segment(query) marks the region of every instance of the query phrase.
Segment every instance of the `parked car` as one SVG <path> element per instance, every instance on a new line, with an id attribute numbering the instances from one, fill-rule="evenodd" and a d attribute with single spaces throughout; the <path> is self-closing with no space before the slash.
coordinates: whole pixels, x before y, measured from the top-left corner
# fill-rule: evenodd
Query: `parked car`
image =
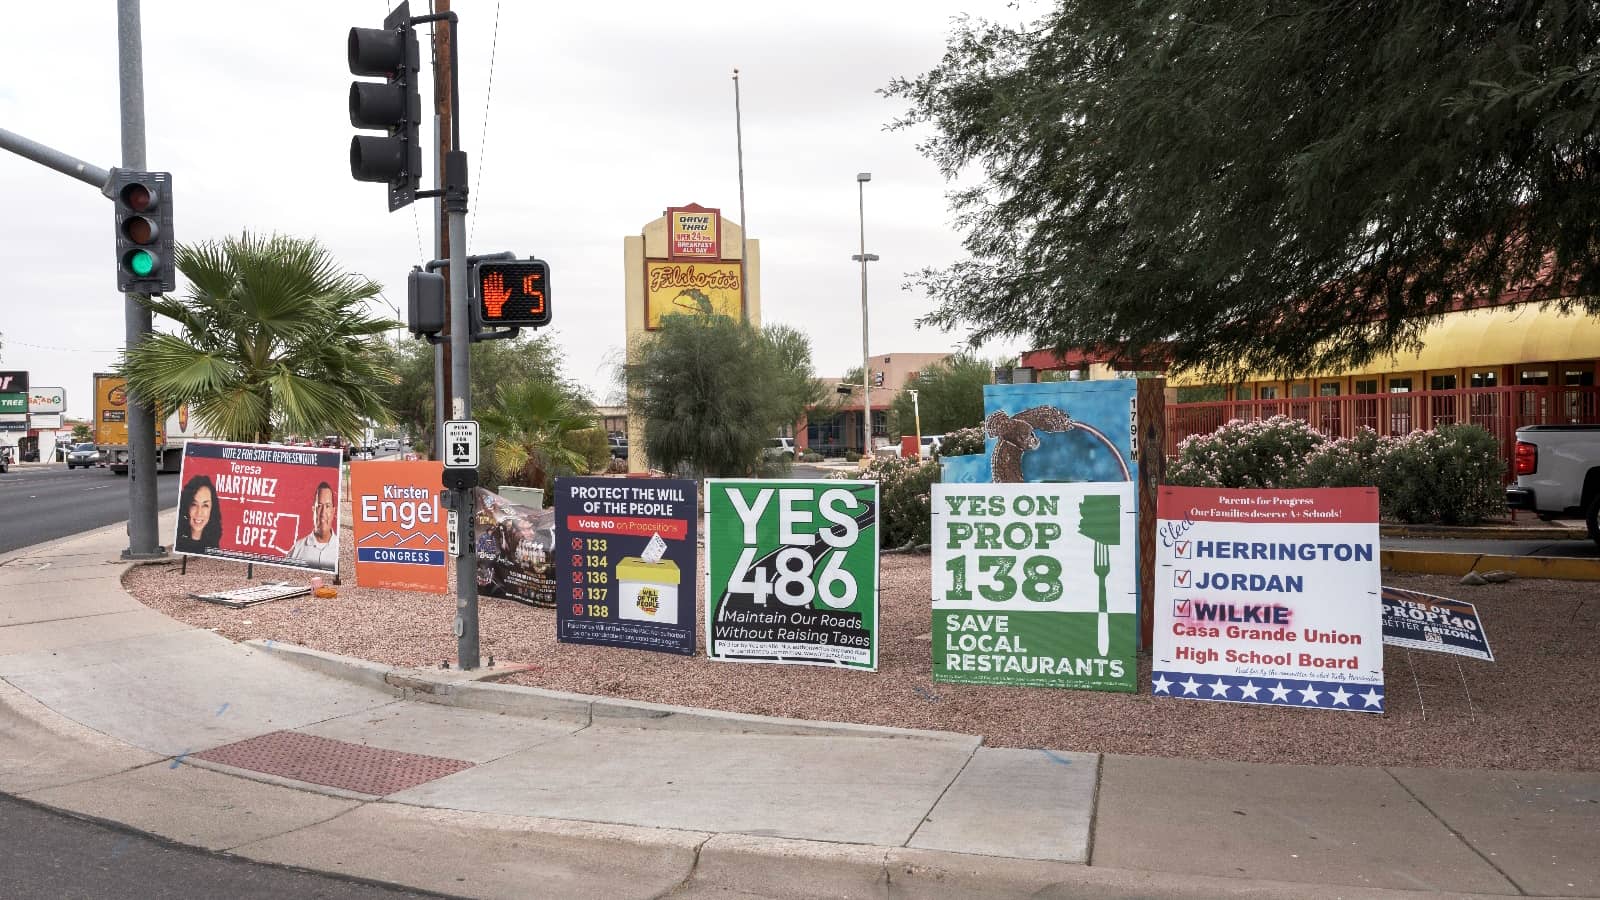
<path id="1" fill-rule="evenodd" d="M 769 459 L 793 459 L 795 454 L 795 446 L 793 438 L 785 437 L 777 437 L 769 440 L 763 452 L 765 457 Z"/>
<path id="2" fill-rule="evenodd" d="M 400 443 L 398 439 L 393 438 L 383 439 L 380 443 L 380 448 L 384 451 L 398 451 L 400 448 Z"/>
<path id="3" fill-rule="evenodd" d="M 11 455 L 13 449 L 9 446 L 0 446 L 0 474 L 5 474 L 13 463 L 13 459 Z"/>
<path id="4" fill-rule="evenodd" d="M 919 454 L 920 458 L 925 459 L 930 459 L 937 456 L 944 437 L 943 433 L 936 435 L 922 435 L 921 440 Z"/>
<path id="5" fill-rule="evenodd" d="M 80 467 L 93 467 L 99 463 L 100 457 L 97 445 L 86 442 L 73 445 L 67 455 L 66 461 L 69 469 Z"/>
<path id="6" fill-rule="evenodd" d="M 624 436 L 613 434 L 608 437 L 608 444 L 611 456 L 620 459 L 627 459 L 629 452 L 629 446 L 627 438 Z"/>
<path id="7" fill-rule="evenodd" d="M 1507 507 L 1534 511 L 1543 520 L 1566 516 L 1580 517 L 1585 521 L 1589 537 L 1600 546 L 1600 425 L 1534 425 L 1517 429 L 1514 456 L 1516 484 L 1506 489 Z"/>

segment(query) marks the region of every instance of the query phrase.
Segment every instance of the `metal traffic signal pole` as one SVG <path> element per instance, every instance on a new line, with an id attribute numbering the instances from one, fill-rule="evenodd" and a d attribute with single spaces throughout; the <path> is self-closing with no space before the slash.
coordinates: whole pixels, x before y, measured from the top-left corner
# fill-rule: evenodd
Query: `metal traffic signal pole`
<path id="1" fill-rule="evenodd" d="M 152 407 L 130 391 L 127 407 L 127 427 L 129 446 L 129 494 L 128 547 L 123 553 L 124 559 L 147 559 L 165 557 L 165 548 L 159 544 L 156 472 L 155 419 Z M 118 0 L 118 41 L 122 168 L 142 170 L 146 167 L 145 130 L 140 12 L 140 0 Z M 125 348 L 130 350 L 142 343 L 153 330 L 152 314 L 143 302 L 145 296 L 129 293 L 124 295 L 125 329 Z"/>

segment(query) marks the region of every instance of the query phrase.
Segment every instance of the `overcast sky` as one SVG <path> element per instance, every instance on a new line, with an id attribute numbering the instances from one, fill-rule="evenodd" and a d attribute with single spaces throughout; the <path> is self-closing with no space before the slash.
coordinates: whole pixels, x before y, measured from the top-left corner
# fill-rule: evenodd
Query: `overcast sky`
<path id="1" fill-rule="evenodd" d="M 905 273 L 958 259 L 960 236 L 950 225 L 945 181 L 915 147 L 917 135 L 884 128 L 904 107 L 875 93 L 896 76 L 914 76 L 937 64 L 955 15 L 1018 17 L 996 0 L 639 3 L 613 2 L 563 4 L 454 0 L 461 25 L 461 123 L 472 177 L 469 253 L 510 250 L 550 261 L 556 337 L 568 374 L 607 400 L 607 369 L 624 343 L 622 241 L 671 205 L 702 204 L 739 220 L 732 68 L 741 71 L 746 202 L 750 237 L 761 239 L 763 320 L 796 325 L 811 336 L 819 374 L 837 376 L 861 361 L 856 172 L 872 172 L 866 191 L 867 250 L 883 257 L 870 272 L 871 352 L 946 352 L 964 336 L 913 327 L 930 302 L 902 287 Z M 384 283 L 386 299 L 403 307 L 408 267 L 430 257 L 432 202 L 389 214 L 383 186 L 349 178 L 346 41 L 349 26 L 378 27 L 389 0 L 264 4 L 147 0 L 142 8 L 149 168 L 173 172 L 177 239 L 188 243 L 251 230 L 318 237 L 346 267 Z M 69 416 L 89 416 L 90 373 L 112 367 L 124 335 L 122 296 L 115 291 L 111 204 L 82 182 L 0 150 L 0 181 L 10 214 L 0 218 L 0 252 L 9 276 L 0 306 L 0 368 L 31 370 L 34 385 L 66 387 Z M 105 168 L 120 163 L 115 0 L 70 0 L 7 24 L 7 50 L 0 58 L 0 126 Z M 1020 345 L 995 344 L 985 354 L 1016 353 Z"/>

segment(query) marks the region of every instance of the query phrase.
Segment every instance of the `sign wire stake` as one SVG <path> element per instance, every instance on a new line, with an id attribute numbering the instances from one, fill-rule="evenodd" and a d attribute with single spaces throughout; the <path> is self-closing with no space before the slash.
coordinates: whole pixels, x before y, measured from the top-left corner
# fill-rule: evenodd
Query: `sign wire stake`
<path id="1" fill-rule="evenodd" d="M 1475 724 L 1475 711 L 1467 681 L 1465 677 L 1464 672 L 1458 659 L 1455 664 L 1462 684 L 1464 694 L 1466 698 L 1469 710 L 1469 720 Z"/>
<path id="2" fill-rule="evenodd" d="M 1412 653 L 1409 649 L 1406 652 L 1407 663 L 1410 669 L 1419 702 L 1419 706 L 1421 709 L 1423 723 L 1427 721 L 1426 710 L 1422 692 L 1415 668 Z"/>

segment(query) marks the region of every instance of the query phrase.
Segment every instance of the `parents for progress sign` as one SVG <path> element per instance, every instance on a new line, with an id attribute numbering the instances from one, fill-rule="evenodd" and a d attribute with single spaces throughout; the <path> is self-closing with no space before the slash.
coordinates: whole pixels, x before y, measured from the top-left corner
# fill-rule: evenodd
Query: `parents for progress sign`
<path id="1" fill-rule="evenodd" d="M 933 676 L 941 682 L 1132 691 L 1137 687 L 1135 657 L 1137 629 L 1134 484 L 1130 482 L 1105 483 L 935 484 L 932 498 Z"/>
<path id="2" fill-rule="evenodd" d="M 174 547 L 179 554 L 215 557 L 337 574 L 340 554 L 338 519 L 341 458 L 340 450 L 190 440 L 185 446 L 180 481 L 182 485 Z"/>
<path id="3" fill-rule="evenodd" d="M 1152 693 L 1192 699 L 1384 712 L 1377 493 L 1375 489 L 1247 490 L 1162 486 L 1158 498 L 1158 535 Z"/>
<path id="4" fill-rule="evenodd" d="M 692 655 L 696 649 L 697 489 L 693 480 L 568 477 L 554 481 L 557 637 L 560 642 L 611 646 Z"/>
<path id="5" fill-rule="evenodd" d="M 706 480 L 707 584 L 707 654 L 712 659 L 824 665 L 875 671 L 878 664 L 878 482 L 837 480 Z"/>

